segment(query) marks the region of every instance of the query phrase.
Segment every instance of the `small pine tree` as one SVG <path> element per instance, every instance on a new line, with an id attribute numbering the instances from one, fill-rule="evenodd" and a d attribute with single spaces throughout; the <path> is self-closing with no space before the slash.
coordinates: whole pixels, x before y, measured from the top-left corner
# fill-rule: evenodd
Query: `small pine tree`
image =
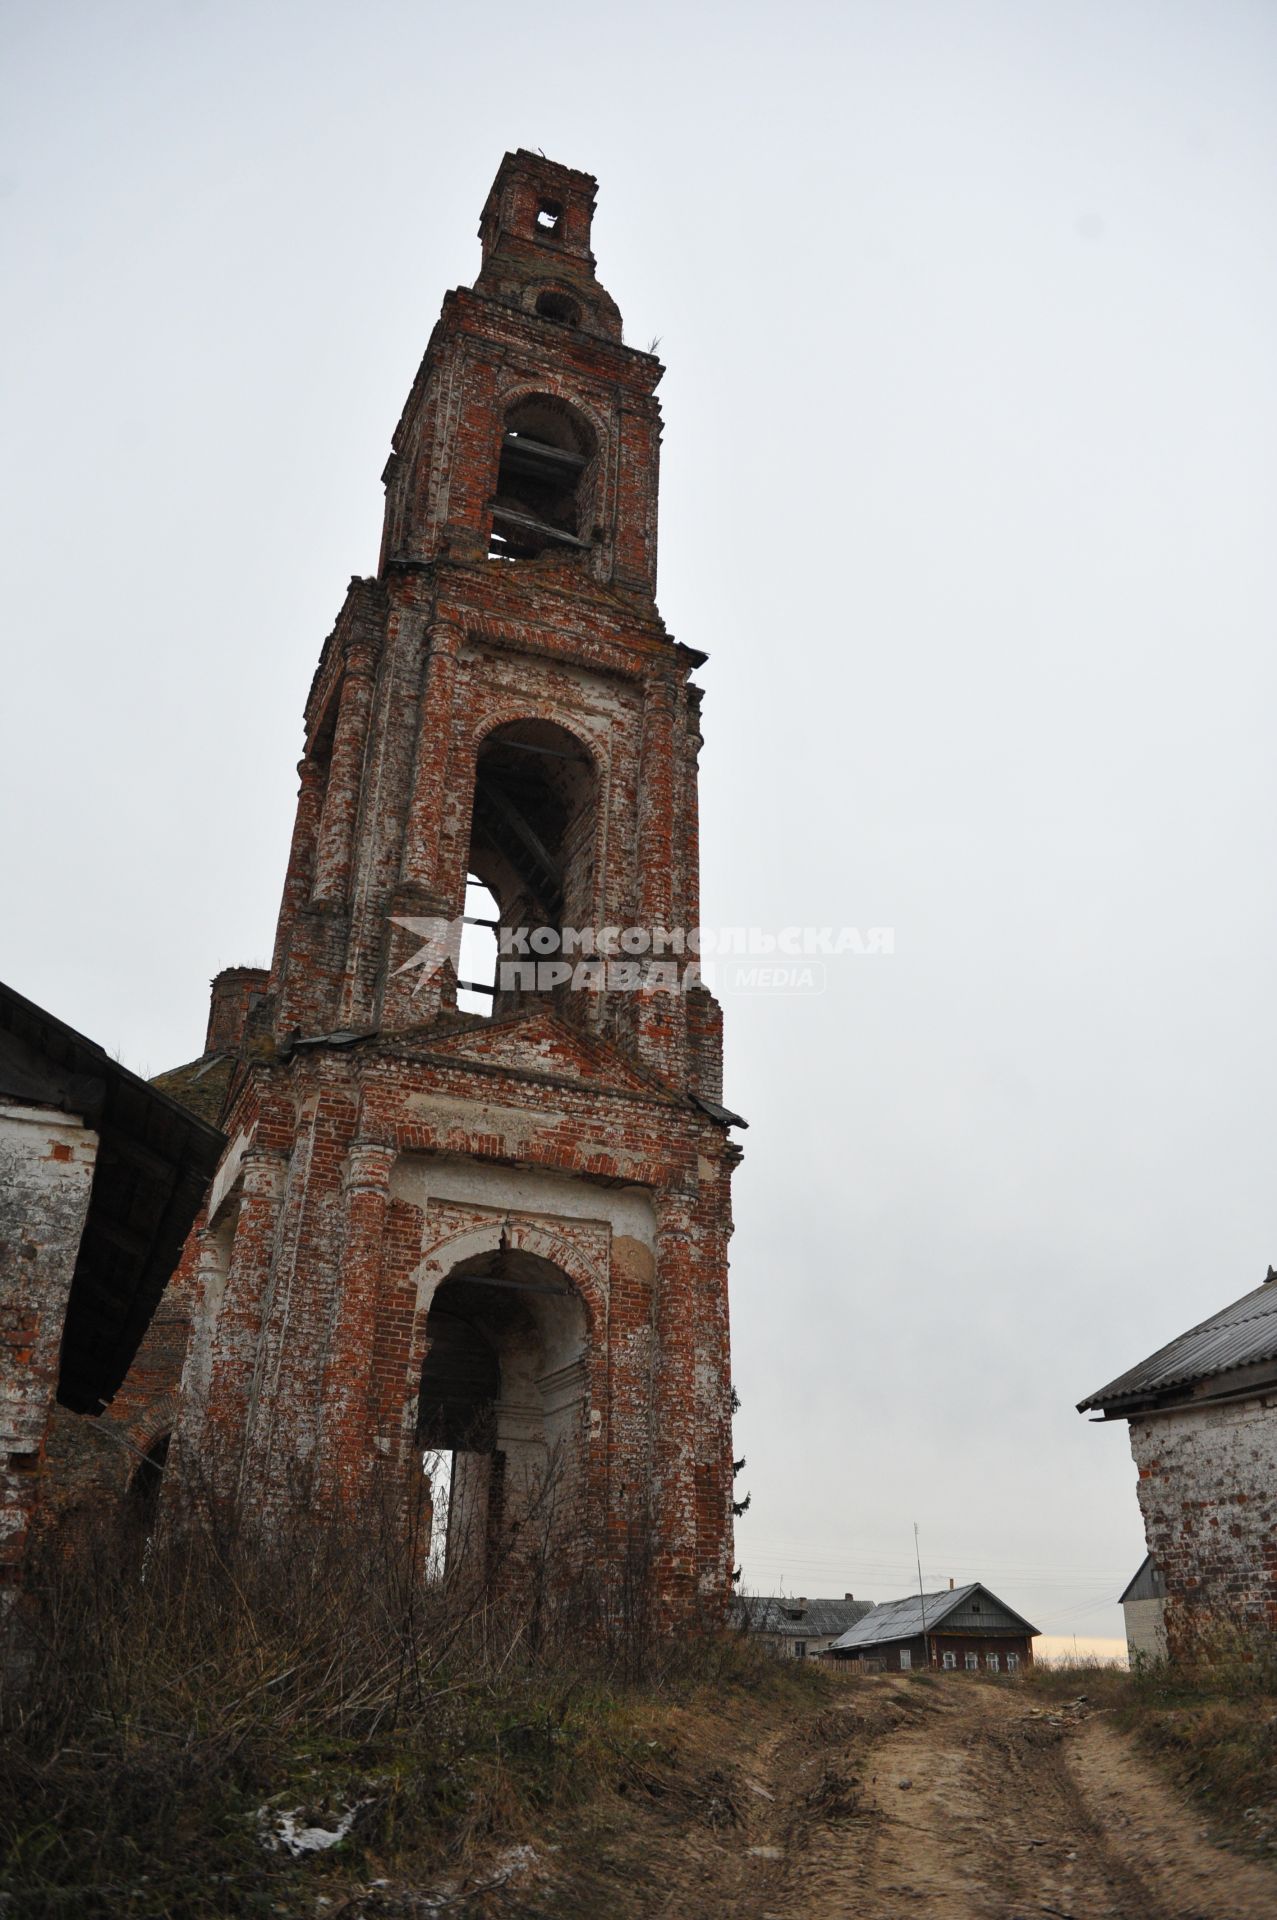
<path id="1" fill-rule="evenodd" d="M 739 1518 L 749 1509 L 752 1497 L 750 1493 L 746 1493 L 742 1501 L 732 1500 L 732 1511 L 734 1518 Z M 740 1410 L 741 1402 L 737 1391 L 733 1385 L 730 1398 L 730 1410 L 733 1416 Z M 739 1460 L 733 1460 L 733 1477 L 738 1476 L 747 1463 L 743 1455 Z M 740 1571 L 738 1567 L 733 1575 L 733 1582 L 739 1581 Z"/>

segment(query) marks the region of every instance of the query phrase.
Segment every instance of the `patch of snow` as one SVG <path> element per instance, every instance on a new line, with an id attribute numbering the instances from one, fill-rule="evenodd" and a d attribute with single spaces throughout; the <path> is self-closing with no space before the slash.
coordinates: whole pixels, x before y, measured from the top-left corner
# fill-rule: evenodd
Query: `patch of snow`
<path id="1" fill-rule="evenodd" d="M 416 1892 L 414 1896 L 419 1910 L 435 1913 L 452 1907 L 476 1894 L 495 1890 L 507 1884 L 518 1875 L 540 1865 L 535 1847 L 526 1843 L 509 1848 L 494 1860 L 492 1873 L 479 1882 L 465 1884 L 460 1890 L 454 1882 L 440 1882 L 428 1893 Z"/>
<path id="2" fill-rule="evenodd" d="M 285 1850 L 295 1859 L 336 1846 L 347 1836 L 360 1810 L 369 1803 L 366 1799 L 357 1802 L 342 1813 L 334 1827 L 299 1825 L 303 1809 L 278 1810 L 265 1806 L 258 1809 L 257 1816 L 263 1845 L 272 1851 Z"/>
<path id="3" fill-rule="evenodd" d="M 498 1872 L 507 1877 L 527 1870 L 536 1863 L 536 1851 L 532 1845 L 525 1843 L 512 1847 L 500 1856 L 494 1864 Z"/>

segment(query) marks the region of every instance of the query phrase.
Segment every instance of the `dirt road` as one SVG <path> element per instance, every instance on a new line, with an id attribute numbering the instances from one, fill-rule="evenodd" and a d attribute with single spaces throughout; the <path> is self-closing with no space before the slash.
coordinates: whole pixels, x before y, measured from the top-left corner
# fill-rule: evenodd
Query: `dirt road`
<path id="1" fill-rule="evenodd" d="M 816 1819 L 797 1822 L 770 1889 L 760 1889 L 756 1915 L 896 1920 L 903 1914 L 946 1920 L 1015 1920 L 1040 1915 L 1073 1916 L 1080 1920 L 1270 1920 L 1277 1916 L 1277 1873 L 1221 1852 L 1169 1788 L 1153 1777 L 1102 1715 L 1075 1708 L 1053 1715 L 1033 1708 L 1019 1690 L 973 1686 L 942 1683 L 920 1709 L 917 1687 L 894 1687 L 906 1718 L 870 1744 L 858 1767 L 859 1781 L 831 1819 Z"/>
<path id="2" fill-rule="evenodd" d="M 561 1915 L 692 1920 L 1084 1920 L 1273 1920 L 1277 1913 L 1277 1868 L 1239 1858 L 1215 1845 L 1201 1822 L 1112 1726 L 1110 1716 L 1083 1703 L 1060 1708 L 1039 1705 L 1030 1690 L 931 1676 L 910 1682 L 885 1676 L 847 1686 L 845 1695 L 745 1750 L 689 1722 L 687 1744 L 634 1766 L 616 1805 L 550 1849 L 533 1849 L 499 1889 L 457 1902 L 454 1911 L 538 1919 Z"/>

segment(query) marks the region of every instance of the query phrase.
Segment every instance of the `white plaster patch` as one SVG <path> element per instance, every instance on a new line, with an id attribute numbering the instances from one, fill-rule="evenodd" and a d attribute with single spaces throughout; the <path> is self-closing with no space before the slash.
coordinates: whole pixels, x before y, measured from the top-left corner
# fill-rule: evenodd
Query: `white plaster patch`
<path id="1" fill-rule="evenodd" d="M 640 1188 L 603 1188 L 579 1179 L 540 1171 L 502 1168 L 452 1157 L 413 1154 L 399 1156 L 391 1175 L 391 1195 L 425 1211 L 432 1201 L 444 1201 L 543 1218 L 588 1221 L 609 1227 L 614 1237 L 629 1237 L 654 1251 L 656 1244 L 656 1217 L 649 1195 Z"/>
<path id="2" fill-rule="evenodd" d="M 1268 1558 L 1277 1521 L 1277 1409 L 1258 1397 L 1219 1407 L 1179 1408 L 1131 1420 L 1131 1449 L 1141 1473 L 1138 1489 L 1149 1551 L 1165 1577 L 1168 1598 L 1177 1604 L 1183 1596 L 1226 1619 L 1264 1620 L 1276 1595 Z"/>
<path id="3" fill-rule="evenodd" d="M 208 1221 L 212 1224 L 216 1222 L 218 1213 L 240 1173 L 245 1153 L 253 1137 L 251 1131 L 241 1131 L 226 1152 L 216 1173 L 209 1197 L 207 1212 Z"/>

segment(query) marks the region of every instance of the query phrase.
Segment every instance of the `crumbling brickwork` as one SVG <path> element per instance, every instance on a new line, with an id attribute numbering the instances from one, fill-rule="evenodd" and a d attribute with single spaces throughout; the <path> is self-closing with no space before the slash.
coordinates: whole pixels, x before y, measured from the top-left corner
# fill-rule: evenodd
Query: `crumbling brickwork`
<path id="1" fill-rule="evenodd" d="M 1139 1471 L 1138 1495 L 1144 1518 L 1148 1550 L 1166 1582 L 1165 1633 L 1171 1654 L 1192 1654 L 1203 1635 L 1229 1630 L 1277 1632 L 1277 1408 L 1271 1395 L 1227 1403 L 1171 1410 L 1130 1420 L 1132 1453 Z"/>
<path id="2" fill-rule="evenodd" d="M 54 1404 L 62 1330 L 92 1186 L 99 1136 L 73 1113 L 17 1104 L 0 1106 L 0 1589 L 16 1581 L 37 1511 L 48 1424 Z"/>
<path id="3" fill-rule="evenodd" d="M 554 1538 L 567 1566 L 606 1566 L 641 1546 L 652 1588 L 666 1609 L 725 1605 L 732 1561 L 727 1259 L 734 1146 L 721 1100 L 721 1018 L 682 954 L 666 969 L 498 976 L 488 1016 L 457 1010 L 457 940 L 472 875 L 491 893 L 502 935 L 523 958 L 522 930 L 592 929 L 619 963 L 621 930 L 685 931 L 699 921 L 696 791 L 700 698 L 689 677 L 703 657 L 669 637 L 655 606 L 659 362 L 622 344 L 620 316 L 593 273 L 591 178 L 524 152 L 505 158 L 482 215 L 483 266 L 474 288 L 449 292 L 393 441 L 379 573 L 353 582 L 320 661 L 306 708 L 298 806 L 269 981 L 235 988 L 249 1028 L 221 1122 L 230 1140 L 194 1250 L 201 1299 L 185 1367 L 178 1432 L 181 1471 L 264 1519 L 307 1501 L 364 1512 L 378 1487 L 411 1486 L 431 1445 L 454 1453 L 453 1496 L 489 1541 L 553 1492 Z"/>
<path id="4" fill-rule="evenodd" d="M 52 1407 L 46 1439 L 46 1472 L 41 1526 L 62 1530 L 67 1546 L 80 1521 L 94 1524 L 132 1494 L 142 1497 L 151 1487 L 150 1461 L 164 1459 L 177 1419 L 179 1383 L 185 1361 L 192 1319 L 199 1303 L 197 1245 L 191 1241 L 152 1319 L 122 1386 L 103 1411 L 90 1418 L 57 1405 Z"/>

